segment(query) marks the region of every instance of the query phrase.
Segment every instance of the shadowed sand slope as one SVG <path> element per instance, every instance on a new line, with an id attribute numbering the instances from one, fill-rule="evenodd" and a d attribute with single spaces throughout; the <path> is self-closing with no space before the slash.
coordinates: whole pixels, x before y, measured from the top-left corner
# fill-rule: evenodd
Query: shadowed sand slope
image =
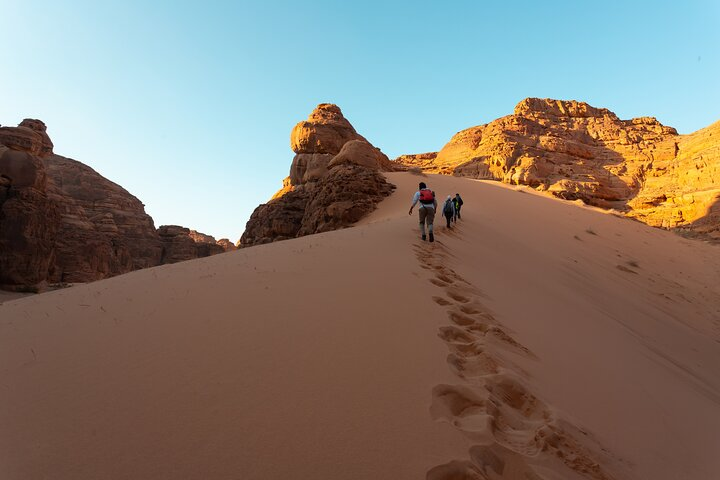
<path id="1" fill-rule="evenodd" d="M 720 262 L 717 248 L 582 207 L 475 180 L 430 176 L 425 180 L 442 197 L 459 191 L 465 200 L 462 221 L 450 232 L 438 223 L 436 244 L 419 242 L 416 219 L 406 214 L 419 177 L 399 172 L 386 175 L 399 189 L 355 228 L 254 247 L 195 261 L 153 268 L 82 286 L 0 304 L 0 477 L 11 479 L 171 478 L 254 479 L 284 478 L 409 479 L 712 478 L 720 469 L 720 378 Z"/>

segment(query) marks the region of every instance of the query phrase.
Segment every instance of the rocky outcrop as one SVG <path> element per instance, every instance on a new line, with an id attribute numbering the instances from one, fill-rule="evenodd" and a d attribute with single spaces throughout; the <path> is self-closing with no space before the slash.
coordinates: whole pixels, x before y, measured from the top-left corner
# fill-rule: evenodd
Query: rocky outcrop
<path id="1" fill-rule="evenodd" d="M 49 271 L 54 262 L 54 246 L 60 222 L 58 213 L 55 205 L 48 196 L 47 188 L 48 180 L 41 156 L 44 150 L 42 135 L 32 129 L 25 127 L 1 127 L 0 132 L 0 288 L 19 290 L 35 290 L 47 279 Z"/>
<path id="2" fill-rule="evenodd" d="M 580 200 L 588 204 L 613 209 L 652 225 L 668 228 L 684 228 L 703 233 L 708 238 L 717 238 L 720 234 L 715 207 L 720 189 L 718 141 L 720 126 L 716 124 L 691 135 L 678 135 L 675 129 L 663 125 L 651 116 L 622 120 L 609 110 L 593 107 L 583 102 L 528 98 L 518 104 L 513 114 L 457 133 L 434 158 L 420 165 L 424 171 L 498 180 L 507 183 L 528 185 L 563 199 Z M 408 166 L 419 163 L 412 156 L 396 160 Z"/>
<path id="3" fill-rule="evenodd" d="M 226 252 L 237 250 L 237 248 L 235 244 L 231 242 L 228 238 L 222 238 L 216 242 L 221 248 L 222 246 L 223 251 Z"/>
<path id="4" fill-rule="evenodd" d="M 657 158 L 642 172 L 639 192 L 626 204 L 629 208 L 627 215 L 653 226 L 678 229 L 691 235 L 714 240 L 720 242 L 720 121 L 689 135 L 678 136 L 666 147 L 673 152 Z"/>
<path id="5" fill-rule="evenodd" d="M 402 168 L 411 169 L 421 169 L 424 173 L 445 174 L 452 174 L 452 168 L 447 168 L 443 169 L 435 163 L 438 152 L 428 152 L 426 153 L 401 155 L 391 161 Z"/>
<path id="6" fill-rule="evenodd" d="M 376 205 L 394 189 L 377 170 L 351 164 L 338 166 L 317 182 L 303 185 L 284 195 L 258 207 L 251 216 L 240 242 L 241 247 L 261 244 L 344 228 L 356 222 L 375 209 Z"/>
<path id="7" fill-rule="evenodd" d="M 183 227 L 175 225 L 166 225 L 158 227 L 158 233 L 162 246 L 162 254 L 161 263 L 166 264 L 179 262 L 197 258 L 205 257 L 225 252 L 227 247 L 218 243 L 214 237 Z"/>
<path id="8" fill-rule="evenodd" d="M 160 264 L 162 247 L 151 217 L 145 213 L 142 202 L 118 185 L 106 179 L 89 167 L 77 161 L 56 155 L 45 157 L 45 167 L 51 180 L 48 185 L 48 194 L 59 210 L 61 220 L 59 234 L 56 239 L 56 258 L 48 278 L 49 282 L 85 282 L 108 277 Z"/>
<path id="9" fill-rule="evenodd" d="M 143 268 L 159 265 L 163 261 L 164 246 L 151 218 L 140 201 L 120 186 L 106 179 L 84 164 L 55 154 L 44 123 L 38 120 L 25 119 L 18 127 L 0 127 L 0 289 L 37 291 L 52 283 L 70 283 L 91 281 Z M 228 241 L 221 245 L 196 232 L 187 231 L 197 235 L 195 240 L 189 232 L 186 236 L 192 244 L 186 254 L 174 253 L 168 256 L 174 260 L 194 258 L 222 252 L 235 247 Z"/>
<path id="10" fill-rule="evenodd" d="M 351 225 L 375 208 L 377 203 L 392 192 L 393 188 L 379 172 L 394 170 L 394 166 L 383 153 L 358 134 L 336 105 L 320 103 L 307 120 L 297 124 L 291 132 L 291 147 L 296 154 L 292 162 L 289 176 L 283 183 L 283 188 L 266 204 L 261 205 L 253 212 L 238 246 L 244 247 L 333 230 Z"/>

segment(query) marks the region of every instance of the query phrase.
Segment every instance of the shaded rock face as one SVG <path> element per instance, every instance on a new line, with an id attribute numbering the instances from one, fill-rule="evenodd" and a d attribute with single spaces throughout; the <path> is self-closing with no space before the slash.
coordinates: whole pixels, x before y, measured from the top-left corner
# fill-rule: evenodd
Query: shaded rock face
<path id="1" fill-rule="evenodd" d="M 382 175 L 375 170 L 352 164 L 338 166 L 317 182 L 301 186 L 284 195 L 258 207 L 251 216 L 240 242 L 241 247 L 256 245 L 344 228 L 356 222 L 375 209 L 377 204 L 385 197 L 392 193 L 394 186 L 388 183 Z"/>
<path id="2" fill-rule="evenodd" d="M 106 179 L 89 167 L 79 162 L 53 154 L 53 146 L 42 121 L 26 119 L 17 127 L 0 127 L 0 289 L 39 291 L 48 283 L 87 282 L 143 268 L 159 265 L 163 259 L 164 245 L 142 203 L 120 186 Z M 197 238 L 186 236 L 192 243 L 185 254 L 175 253 L 168 256 L 176 261 L 219 253 L 235 248 L 228 240 L 223 246 L 206 240 L 205 235 L 197 234 Z"/>
<path id="3" fill-rule="evenodd" d="M 0 287 L 17 290 L 33 290 L 47 279 L 49 271 L 54 262 L 54 244 L 60 225 L 59 215 L 54 204 L 48 196 L 47 189 L 48 180 L 42 159 L 38 156 L 41 152 L 39 135 L 32 135 L 22 129 L 13 129 L 5 127 L 0 130 L 0 142 L 6 142 L 10 145 L 0 145 Z"/>
<path id="4" fill-rule="evenodd" d="M 291 132 L 291 146 L 296 154 L 292 162 L 289 177 L 284 180 L 282 189 L 274 195 L 270 202 L 259 206 L 253 213 L 238 245 L 244 247 L 338 229 L 351 225 L 376 208 L 377 204 L 394 189 L 379 172 L 394 170 L 394 166 L 384 154 L 356 132 L 336 105 L 320 103 L 307 120 L 297 124 Z"/>
<path id="5" fill-rule="evenodd" d="M 227 251 L 225 246 L 220 244 L 211 236 L 183 227 L 175 225 L 167 225 L 158 227 L 158 233 L 162 246 L 162 254 L 161 263 L 166 264 L 175 263 L 192 259 L 210 256 Z"/>
<path id="6" fill-rule="evenodd" d="M 56 155 L 45 157 L 45 167 L 51 180 L 48 185 L 48 195 L 57 206 L 61 218 L 59 234 L 56 240 L 56 260 L 48 278 L 49 282 L 84 282 L 100 279 L 160 264 L 162 248 L 151 217 L 145 213 L 143 204 L 135 197 L 118 185 L 106 179 L 89 167 L 77 161 Z"/>
<path id="7" fill-rule="evenodd" d="M 712 206 L 716 204 L 720 188 L 718 141 L 720 127 L 717 123 L 692 135 L 680 136 L 675 129 L 663 125 L 650 116 L 621 121 L 611 110 L 592 107 L 584 102 L 529 98 L 518 103 L 513 114 L 457 133 L 433 159 L 420 164 L 424 171 L 498 180 L 506 183 L 527 185 L 567 200 L 581 200 L 587 204 L 614 209 L 651 225 L 672 228 L 680 227 L 701 230 L 711 238 L 718 233 L 718 218 Z M 403 156 L 396 160 L 407 166 L 419 163 L 410 155 L 407 160 Z"/>

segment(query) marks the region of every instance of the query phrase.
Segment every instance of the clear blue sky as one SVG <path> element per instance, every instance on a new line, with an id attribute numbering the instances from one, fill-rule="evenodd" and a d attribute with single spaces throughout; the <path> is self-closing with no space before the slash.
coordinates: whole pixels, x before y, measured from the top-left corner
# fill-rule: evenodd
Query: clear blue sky
<path id="1" fill-rule="evenodd" d="M 358 131 L 389 155 L 439 150 L 456 131 L 511 113 L 517 101 L 530 96 L 580 100 L 615 111 L 622 118 L 652 116 L 686 134 L 720 120 L 720 3 L 716 0 L 671 2 L 657 1 L 456 1 L 271 2 L 217 1 L 64 1 L 0 0 L 0 125 L 15 125 L 25 117 L 44 119 L 58 154 L 80 160 L 140 198 L 157 225 L 178 224 L 237 241 L 252 210 L 272 196 L 288 173 L 293 154 L 288 145 L 291 128 L 321 102 L 337 103 Z"/>

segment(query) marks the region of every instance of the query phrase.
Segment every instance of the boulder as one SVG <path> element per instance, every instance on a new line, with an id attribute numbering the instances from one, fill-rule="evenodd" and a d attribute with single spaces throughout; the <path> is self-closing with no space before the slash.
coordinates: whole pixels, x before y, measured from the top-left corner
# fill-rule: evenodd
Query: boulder
<path id="1" fill-rule="evenodd" d="M 336 155 L 345 143 L 351 140 L 365 140 L 355 130 L 347 119 L 345 119 L 339 107 L 332 104 L 320 104 L 309 116 L 307 121 L 301 121 L 292 129 L 290 142 L 292 150 L 298 154 L 308 153 L 306 154 L 320 153 Z"/>

